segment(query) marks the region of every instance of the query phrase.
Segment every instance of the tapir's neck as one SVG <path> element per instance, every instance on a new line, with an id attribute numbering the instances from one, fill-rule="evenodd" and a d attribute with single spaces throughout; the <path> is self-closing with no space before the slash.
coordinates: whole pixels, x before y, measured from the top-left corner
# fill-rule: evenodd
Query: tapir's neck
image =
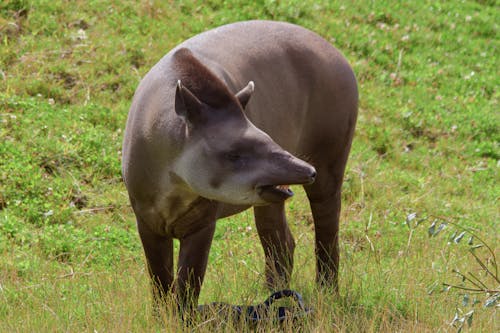
<path id="1" fill-rule="evenodd" d="M 156 197 L 154 206 L 162 217 L 165 224 L 162 226 L 163 232 L 172 232 L 173 224 L 175 223 L 190 210 L 195 207 L 195 203 L 200 197 L 195 193 L 183 182 L 181 178 L 172 171 L 167 171 L 161 181 L 161 194 Z"/>

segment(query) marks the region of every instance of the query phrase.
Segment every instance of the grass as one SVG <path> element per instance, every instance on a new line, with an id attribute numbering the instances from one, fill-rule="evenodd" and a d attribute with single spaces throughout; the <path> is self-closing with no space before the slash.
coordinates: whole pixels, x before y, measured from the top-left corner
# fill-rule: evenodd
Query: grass
<path id="1" fill-rule="evenodd" d="M 499 188 L 498 37 L 498 4 L 494 1 L 368 1 L 221 1 L 6 1 L 0 7 L 0 331 L 182 331 L 174 315 L 167 311 L 161 323 L 152 319 L 147 274 L 134 220 L 120 174 L 120 154 L 122 134 L 130 101 L 140 79 L 172 46 L 201 31 L 229 22 L 254 18 L 284 20 L 306 26 L 328 39 L 346 55 L 356 71 L 360 88 L 360 116 L 344 185 L 341 239 L 340 297 L 315 289 L 312 220 L 302 190 L 288 203 L 288 218 L 297 242 L 293 285 L 316 310 L 316 315 L 300 324 L 303 331 L 403 331 L 426 332 L 463 330 L 491 332 L 499 330 L 498 301 L 486 308 L 485 304 L 492 294 L 453 288 L 443 292 L 443 283 L 466 287 L 471 285 L 453 270 L 472 274 L 498 293 L 499 285 L 472 256 L 468 239 L 473 232 L 491 246 L 493 255 L 482 248 L 474 250 L 489 270 L 499 253 Z M 263 279 L 263 255 L 249 211 L 218 223 L 200 303 L 220 301 L 236 304 L 257 304 L 268 296 Z M 241 327 L 226 326 L 222 320 L 198 325 L 194 331 L 241 331 Z M 430 238 L 428 229 L 435 220 L 448 226 L 441 234 Z M 257 331 L 295 331 L 291 323 L 280 328 L 269 323 Z M 463 228 L 469 230 L 461 243 L 454 241 Z M 452 321 L 456 314 L 465 321 Z"/>

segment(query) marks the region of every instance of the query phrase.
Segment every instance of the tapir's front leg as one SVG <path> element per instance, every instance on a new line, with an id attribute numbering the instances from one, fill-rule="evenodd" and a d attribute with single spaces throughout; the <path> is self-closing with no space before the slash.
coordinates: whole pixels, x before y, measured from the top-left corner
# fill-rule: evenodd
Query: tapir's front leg
<path id="1" fill-rule="evenodd" d="M 176 292 L 181 311 L 192 309 L 196 306 L 201 287 L 206 270 L 209 252 L 215 229 L 215 221 L 212 221 L 202 228 L 180 239 L 180 247 L 178 265 L 178 279 Z"/>
<path id="2" fill-rule="evenodd" d="M 257 229 L 261 242 L 263 246 L 266 260 L 266 282 L 269 288 L 274 289 L 288 287 L 293 266 L 293 257 L 295 246 L 294 240 L 287 223 L 285 215 L 284 202 L 269 205 L 254 207 L 254 212 Z"/>
<path id="3" fill-rule="evenodd" d="M 171 237 L 165 236 L 161 236 L 151 230 L 143 220 L 138 219 L 138 230 L 143 246 L 147 261 L 148 270 L 152 280 L 153 294 L 155 302 L 155 311 L 157 311 L 162 305 L 164 297 L 171 291 L 173 279 L 173 241 Z"/>

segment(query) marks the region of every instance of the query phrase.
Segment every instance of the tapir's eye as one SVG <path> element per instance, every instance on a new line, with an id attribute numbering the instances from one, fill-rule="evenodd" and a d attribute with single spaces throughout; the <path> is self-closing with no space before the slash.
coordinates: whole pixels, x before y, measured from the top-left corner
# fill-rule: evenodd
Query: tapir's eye
<path id="1" fill-rule="evenodd" d="M 235 152 L 228 152 L 230 153 L 226 153 L 225 158 L 226 156 L 226 159 L 232 162 L 236 162 L 240 160 L 241 159 L 241 155 L 239 153 Z"/>

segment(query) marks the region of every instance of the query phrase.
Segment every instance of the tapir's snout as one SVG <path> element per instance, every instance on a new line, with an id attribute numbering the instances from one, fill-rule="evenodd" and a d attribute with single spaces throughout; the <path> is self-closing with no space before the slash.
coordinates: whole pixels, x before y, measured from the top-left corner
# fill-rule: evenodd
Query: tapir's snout
<path id="1" fill-rule="evenodd" d="M 284 171 L 291 180 L 290 184 L 300 184 L 304 185 L 313 183 L 316 178 L 316 170 L 313 166 L 306 162 L 288 153 L 287 154 L 287 163 L 284 164 Z"/>
<path id="2" fill-rule="evenodd" d="M 289 182 L 290 185 L 306 185 L 311 184 L 315 181 L 316 177 L 316 171 L 314 167 L 309 165 L 308 166 L 304 168 L 303 174 L 298 177 L 295 179 L 293 179 L 293 175 L 291 173 L 289 178 L 294 180 Z"/>
<path id="3" fill-rule="evenodd" d="M 313 183 L 316 178 L 316 171 L 314 167 L 306 162 L 289 154 L 287 154 L 275 162 L 276 164 L 272 173 L 268 174 L 262 182 L 256 186 L 256 190 L 260 198 L 270 203 L 274 203 L 283 201 L 294 195 L 293 191 L 288 187 L 291 185 L 305 185 Z"/>
<path id="4" fill-rule="evenodd" d="M 314 167 L 312 166 L 310 166 L 309 174 L 308 178 L 309 178 L 308 182 L 304 184 L 311 184 L 315 181 L 316 177 L 316 171 Z"/>

